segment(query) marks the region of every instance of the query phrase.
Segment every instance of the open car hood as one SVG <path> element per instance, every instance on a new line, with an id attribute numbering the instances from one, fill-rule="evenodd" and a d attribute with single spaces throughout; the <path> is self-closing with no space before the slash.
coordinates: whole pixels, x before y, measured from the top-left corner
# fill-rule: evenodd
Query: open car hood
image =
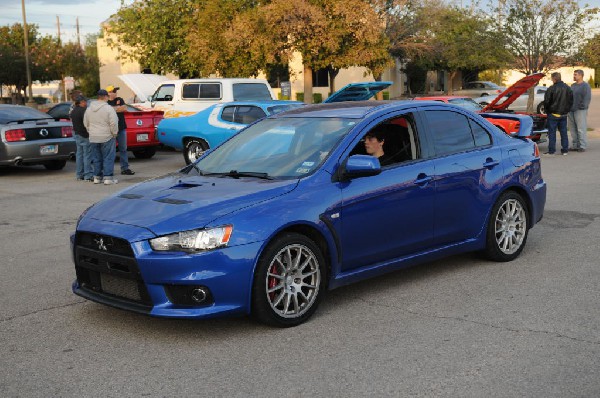
<path id="1" fill-rule="evenodd" d="M 505 110 L 520 96 L 530 88 L 536 86 L 539 81 L 545 76 L 543 73 L 536 73 L 524 77 L 519 80 L 497 96 L 495 99 L 483 108 L 482 112 L 486 112 L 501 111 Z"/>
<path id="2" fill-rule="evenodd" d="M 143 74 L 130 74 L 118 75 L 118 78 L 126 84 L 136 95 L 141 102 L 146 101 L 148 96 L 153 95 L 160 83 L 170 79 L 165 76 L 153 74 Z"/>
<path id="3" fill-rule="evenodd" d="M 371 98 L 381 91 L 392 85 L 394 82 L 386 81 L 375 81 L 373 82 L 368 82 L 352 83 L 347 85 L 334 93 L 326 99 L 323 103 L 330 103 L 348 101 L 363 101 Z"/>

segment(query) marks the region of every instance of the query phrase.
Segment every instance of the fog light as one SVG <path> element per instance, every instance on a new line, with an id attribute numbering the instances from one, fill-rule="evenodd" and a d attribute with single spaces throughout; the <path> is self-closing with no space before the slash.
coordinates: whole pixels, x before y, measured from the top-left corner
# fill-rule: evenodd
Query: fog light
<path id="1" fill-rule="evenodd" d="M 192 300 L 199 304 L 203 303 L 206 300 L 207 296 L 207 292 L 203 289 L 205 288 L 197 288 L 192 290 L 191 295 Z"/>

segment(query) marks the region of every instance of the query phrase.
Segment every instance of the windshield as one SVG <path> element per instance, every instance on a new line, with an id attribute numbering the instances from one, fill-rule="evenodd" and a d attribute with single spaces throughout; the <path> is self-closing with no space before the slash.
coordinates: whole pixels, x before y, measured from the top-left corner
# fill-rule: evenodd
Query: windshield
<path id="1" fill-rule="evenodd" d="M 247 176 L 251 174 L 260 175 L 265 178 L 298 178 L 312 173 L 325 159 L 342 137 L 356 124 L 356 120 L 336 118 L 278 118 L 276 119 L 264 119 L 239 133 L 197 162 L 195 168 L 205 175 L 225 175 L 231 177 Z"/>
<path id="2" fill-rule="evenodd" d="M 456 105 L 475 112 L 480 111 L 483 107 L 479 104 L 473 100 L 469 98 L 459 98 L 457 99 L 450 99 L 448 102 L 452 104 Z"/>
<path id="3" fill-rule="evenodd" d="M 5 124 L 11 122 L 16 122 L 28 120 L 48 119 L 52 117 L 35 109 L 29 107 L 23 106 L 10 106 L 6 107 L 0 107 L 0 124 Z"/>

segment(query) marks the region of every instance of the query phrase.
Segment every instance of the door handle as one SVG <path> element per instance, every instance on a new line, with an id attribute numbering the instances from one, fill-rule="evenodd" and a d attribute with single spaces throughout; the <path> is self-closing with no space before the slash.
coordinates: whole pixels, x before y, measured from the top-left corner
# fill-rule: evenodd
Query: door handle
<path id="1" fill-rule="evenodd" d="M 423 173 L 420 173 L 417 177 L 417 179 L 413 182 L 417 185 L 424 186 L 434 179 L 434 178 Z"/>
<path id="2" fill-rule="evenodd" d="M 499 165 L 500 162 L 491 158 L 487 158 L 485 164 L 484 162 L 483 167 L 488 168 L 486 169 L 491 169 L 498 165 Z"/>

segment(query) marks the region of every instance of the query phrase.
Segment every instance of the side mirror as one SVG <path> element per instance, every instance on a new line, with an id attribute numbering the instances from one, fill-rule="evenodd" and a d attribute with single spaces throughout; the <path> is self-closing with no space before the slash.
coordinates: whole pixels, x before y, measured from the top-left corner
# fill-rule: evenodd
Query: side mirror
<path id="1" fill-rule="evenodd" d="M 353 155 L 348 158 L 345 163 L 340 168 L 341 173 L 339 178 L 344 181 L 350 180 L 356 178 L 372 176 L 377 175 L 381 173 L 381 166 L 378 159 L 369 155 Z"/>

